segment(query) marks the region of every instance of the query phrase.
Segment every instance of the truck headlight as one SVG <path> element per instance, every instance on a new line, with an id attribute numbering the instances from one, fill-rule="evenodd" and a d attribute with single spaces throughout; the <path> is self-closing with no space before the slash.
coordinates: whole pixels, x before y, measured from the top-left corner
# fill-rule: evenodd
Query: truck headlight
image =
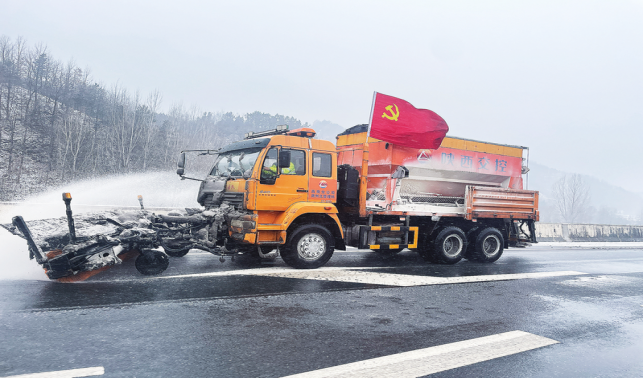
<path id="1" fill-rule="evenodd" d="M 234 228 L 239 228 L 245 230 L 251 230 L 255 228 L 256 224 L 254 221 L 245 221 L 237 219 L 235 219 L 231 221 L 231 226 Z"/>

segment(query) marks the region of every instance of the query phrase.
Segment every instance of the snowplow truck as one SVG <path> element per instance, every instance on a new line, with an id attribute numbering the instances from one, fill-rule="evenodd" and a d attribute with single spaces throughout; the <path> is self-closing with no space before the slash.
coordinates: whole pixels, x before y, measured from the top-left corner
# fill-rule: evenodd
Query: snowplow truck
<path id="1" fill-rule="evenodd" d="M 535 242 L 535 223 L 538 219 L 538 191 L 523 190 L 523 175 L 529 170 L 524 164 L 526 147 L 497 144 L 447 136 L 437 150 L 424 150 L 400 146 L 367 137 L 367 125 L 357 125 L 337 136 L 336 144 L 314 138 L 315 131 L 308 128 L 290 130 L 284 125 L 272 130 L 246 134 L 244 139 L 215 151 L 201 150 L 183 151 L 179 158 L 177 173 L 184 179 L 195 179 L 185 176 L 186 151 L 217 155 L 213 167 L 201 184 L 197 199 L 210 221 L 189 232 L 168 233 L 162 244 L 167 252 L 182 256 L 191 248 L 205 249 L 217 254 L 251 253 L 264 258 L 280 255 L 287 264 L 295 268 L 317 268 L 323 266 L 336 250 L 344 250 L 349 246 L 393 254 L 405 249 L 416 251 L 424 259 L 433 263 L 454 264 L 463 259 L 489 264 L 500 258 L 504 249 Z M 182 223 L 186 219 L 173 219 Z"/>
<path id="2" fill-rule="evenodd" d="M 315 138 L 314 130 L 307 128 L 291 130 L 284 125 L 271 130 L 247 134 L 243 140 L 217 150 L 191 150 L 180 153 L 177 173 L 183 178 L 201 181 L 197 201 L 203 207 L 166 214 L 156 214 L 145 210 L 140 196 L 141 210 L 134 212 L 113 211 L 72 217 L 70 193 L 62 193 L 68 217 L 27 222 L 20 216 L 14 217 L 12 223 L 0 226 L 26 239 L 30 254 L 43 268 L 50 279 L 66 282 L 82 281 L 129 258 L 136 258 L 135 267 L 144 275 L 160 274 L 167 268 L 171 257 L 182 257 L 192 249 L 199 249 L 220 256 L 221 261 L 239 254 L 249 254 L 262 259 L 273 259 L 280 255 L 287 264 L 295 268 L 311 269 L 323 266 L 336 250 L 345 250 L 348 246 L 394 254 L 405 249 L 416 251 L 424 259 L 432 263 L 455 264 L 463 258 L 488 264 L 500 258 L 504 249 L 535 242 L 535 223 L 538 219 L 538 191 L 523 190 L 523 175 L 528 171 L 523 154 L 527 148 L 447 137 L 436 150 L 423 150 L 396 145 L 367 137 L 367 125 L 354 126 L 337 136 L 336 144 Z M 185 176 L 186 152 L 215 156 L 212 168 L 203 180 Z"/>

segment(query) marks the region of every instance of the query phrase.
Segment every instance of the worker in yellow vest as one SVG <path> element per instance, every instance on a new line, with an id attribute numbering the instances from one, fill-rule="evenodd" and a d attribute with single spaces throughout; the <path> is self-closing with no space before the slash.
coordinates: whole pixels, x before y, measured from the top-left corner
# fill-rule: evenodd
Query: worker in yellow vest
<path id="1" fill-rule="evenodd" d="M 277 164 L 273 163 L 270 168 L 266 169 L 265 167 L 263 170 L 263 177 L 276 177 L 277 175 Z M 293 162 L 290 162 L 290 166 L 286 168 L 281 168 L 281 174 L 290 175 L 294 175 L 296 174 L 295 169 Z"/>

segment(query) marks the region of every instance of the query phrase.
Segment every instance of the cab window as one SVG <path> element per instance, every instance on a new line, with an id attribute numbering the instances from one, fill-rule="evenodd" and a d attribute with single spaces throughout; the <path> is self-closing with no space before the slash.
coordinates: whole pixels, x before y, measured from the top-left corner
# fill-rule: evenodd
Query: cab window
<path id="1" fill-rule="evenodd" d="M 272 179 L 276 178 L 277 174 L 278 150 L 277 148 L 271 148 L 266 155 L 262 168 L 261 175 L 261 179 Z"/>
<path id="2" fill-rule="evenodd" d="M 290 158 L 290 163 L 289 167 L 281 167 L 281 174 L 294 175 L 306 175 L 305 152 L 303 151 L 286 149 L 282 149 L 282 153 L 289 154 Z"/>
<path id="3" fill-rule="evenodd" d="M 320 177 L 332 177 L 332 158 L 330 154 L 318 153 L 313 153 L 313 176 Z"/>

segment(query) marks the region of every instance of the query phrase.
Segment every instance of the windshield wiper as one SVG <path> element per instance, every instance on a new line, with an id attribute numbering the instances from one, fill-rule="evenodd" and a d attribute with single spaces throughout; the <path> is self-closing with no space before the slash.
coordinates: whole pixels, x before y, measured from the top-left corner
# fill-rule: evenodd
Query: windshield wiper
<path id="1" fill-rule="evenodd" d="M 239 155 L 238 159 L 239 163 L 239 167 L 243 173 L 246 169 L 243 167 L 242 160 L 245 155 L 245 152 L 243 152 Z"/>

